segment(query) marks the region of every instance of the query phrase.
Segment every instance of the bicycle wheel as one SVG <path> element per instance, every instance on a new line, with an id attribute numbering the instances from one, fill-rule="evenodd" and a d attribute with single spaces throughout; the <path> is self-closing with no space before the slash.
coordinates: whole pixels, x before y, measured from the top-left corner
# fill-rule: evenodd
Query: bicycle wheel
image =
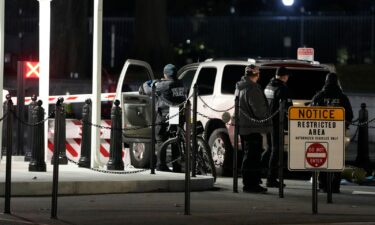
<path id="1" fill-rule="evenodd" d="M 197 139 L 197 145 L 196 164 L 196 168 L 197 174 L 204 175 L 212 175 L 214 179 L 215 182 L 216 180 L 216 171 L 214 162 L 212 157 L 211 150 L 208 144 L 202 137 L 198 136 Z"/>
<path id="2" fill-rule="evenodd" d="M 169 169 L 173 170 L 173 172 L 180 172 L 184 171 L 183 165 L 182 161 L 184 161 L 184 157 L 182 153 L 184 152 L 185 148 L 183 140 L 177 137 L 172 137 L 174 138 L 170 138 L 162 144 L 159 151 L 164 152 L 165 152 L 167 165 Z M 178 150 L 179 151 L 174 154 L 177 154 L 173 160 L 172 145 L 176 146 Z"/>

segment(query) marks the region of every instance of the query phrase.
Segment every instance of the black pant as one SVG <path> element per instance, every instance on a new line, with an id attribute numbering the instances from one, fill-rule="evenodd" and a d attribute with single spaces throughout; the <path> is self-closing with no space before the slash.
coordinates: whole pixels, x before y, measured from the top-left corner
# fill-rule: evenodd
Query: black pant
<path id="1" fill-rule="evenodd" d="M 156 140 L 157 144 L 156 148 L 157 152 L 157 165 L 158 167 L 162 166 L 166 166 L 167 162 L 166 161 L 166 151 L 161 152 L 161 147 L 164 142 L 167 141 L 170 136 L 170 133 L 168 127 L 169 126 L 167 123 L 163 123 L 160 125 L 156 126 Z M 178 146 L 173 144 L 171 147 L 172 157 L 173 161 L 178 158 L 180 154 L 179 151 Z M 172 164 L 173 166 L 173 170 L 178 172 L 181 170 L 181 166 L 178 162 L 174 162 Z"/>
<path id="2" fill-rule="evenodd" d="M 332 172 L 331 189 L 333 192 L 338 191 L 340 190 L 341 174 L 341 172 Z M 327 190 L 327 172 L 320 172 L 319 175 L 319 188 Z"/>
<path id="3" fill-rule="evenodd" d="M 262 147 L 262 138 L 261 134 L 257 133 L 246 135 L 241 135 L 241 140 L 242 148 L 244 153 L 242 165 L 242 169 L 243 185 L 246 187 L 256 186 L 260 184 L 259 183 L 261 178 L 261 155 L 263 150 Z"/>
<path id="4" fill-rule="evenodd" d="M 278 173 L 279 149 L 279 145 L 280 141 L 279 136 L 280 138 L 279 131 L 279 127 L 277 123 L 274 123 L 274 125 L 271 137 L 272 143 L 272 145 L 270 157 L 268 168 L 268 174 L 267 179 L 270 180 L 274 180 L 278 177 Z"/>

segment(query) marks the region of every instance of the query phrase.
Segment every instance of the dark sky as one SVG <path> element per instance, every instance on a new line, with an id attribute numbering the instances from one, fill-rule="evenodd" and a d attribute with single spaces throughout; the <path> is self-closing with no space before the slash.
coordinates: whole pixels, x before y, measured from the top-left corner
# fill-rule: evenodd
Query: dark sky
<path id="1" fill-rule="evenodd" d="M 318 14 L 326 12 L 344 14 L 358 14 L 369 13 L 375 4 L 375 0 L 295 0 L 294 6 L 290 7 L 283 7 L 281 0 L 167 0 L 168 4 L 168 14 L 171 16 L 191 16 L 199 13 L 214 16 L 231 15 L 231 8 L 235 8 L 235 15 L 243 16 L 257 14 L 299 14 L 301 7 L 304 7 L 305 13 Z M 135 0 L 104 0 L 104 14 L 110 16 L 133 16 L 134 14 Z"/>

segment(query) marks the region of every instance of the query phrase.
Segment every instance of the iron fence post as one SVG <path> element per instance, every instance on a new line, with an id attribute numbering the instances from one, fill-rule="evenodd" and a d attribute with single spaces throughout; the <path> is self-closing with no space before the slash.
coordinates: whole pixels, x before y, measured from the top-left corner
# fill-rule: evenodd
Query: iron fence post
<path id="1" fill-rule="evenodd" d="M 278 167 L 279 185 L 279 196 L 280 198 L 284 198 L 284 180 L 283 176 L 284 162 L 283 155 L 284 157 L 284 127 L 285 107 L 285 100 L 280 100 L 279 115 L 279 153 L 278 151 L 279 157 Z"/>
<path id="2" fill-rule="evenodd" d="M 6 129 L 6 166 L 5 187 L 5 200 L 4 213 L 9 214 L 10 214 L 11 194 L 11 173 L 12 153 L 12 136 L 13 132 L 12 128 L 13 116 L 12 112 L 13 108 L 13 104 L 11 98 L 12 97 L 8 94 L 6 97 L 7 101 L 7 113 L 6 124 L 7 122 Z"/>
<path id="3" fill-rule="evenodd" d="M 197 145 L 197 104 L 197 97 L 198 91 L 197 84 L 194 84 L 193 91 L 193 112 L 192 131 L 192 138 L 193 136 L 192 145 L 192 177 L 196 177 L 196 163 Z M 189 122 L 191 121 L 186 121 Z"/>
<path id="4" fill-rule="evenodd" d="M 155 142 L 156 130 L 156 123 L 155 125 L 156 119 L 156 111 L 155 113 L 156 107 L 156 88 L 155 83 L 152 83 L 152 95 L 151 114 L 151 120 L 152 118 L 151 126 L 152 130 L 151 137 L 151 153 L 150 162 L 151 174 L 155 174 L 155 164 L 154 160 L 155 154 L 155 148 L 156 140 Z"/>
<path id="5" fill-rule="evenodd" d="M 85 104 L 83 107 L 82 114 L 82 131 L 81 152 L 81 156 L 79 160 L 78 165 L 79 167 L 90 168 L 91 162 L 91 102 L 92 104 L 91 99 L 86 99 Z"/>
<path id="6" fill-rule="evenodd" d="M 185 164 L 185 215 L 190 215 L 190 169 L 191 171 L 190 164 L 190 160 L 191 136 L 191 111 L 190 113 L 191 108 L 191 104 L 189 100 L 188 100 L 185 107 L 186 125 L 186 134 L 185 132 L 186 138 L 185 136 L 186 141 Z"/>
<path id="7" fill-rule="evenodd" d="M 120 103 L 120 101 L 119 100 L 115 100 L 114 105 L 112 108 L 111 113 L 111 118 L 112 124 L 111 129 L 110 150 L 110 156 L 109 160 L 107 164 L 107 169 L 110 170 L 124 170 L 124 163 L 122 159 L 122 132 L 121 127 L 122 121 L 121 108 L 119 107 Z"/>
<path id="8" fill-rule="evenodd" d="M 25 161 L 31 161 L 32 159 L 32 152 L 33 140 L 34 136 L 33 133 L 35 128 L 31 126 L 29 126 L 28 129 L 28 145 L 30 148 L 30 150 L 29 151 L 25 151 Z M 32 124 L 38 121 L 33 119 L 34 107 L 38 106 L 37 105 L 37 101 L 36 103 L 37 98 L 35 94 L 33 96 L 32 94 L 31 100 L 32 100 L 28 107 L 28 123 L 31 124 Z"/>
<path id="9" fill-rule="evenodd" d="M 46 164 L 44 160 L 44 151 L 45 153 L 44 144 L 44 122 L 38 124 L 33 126 L 31 131 L 32 137 L 32 151 L 31 157 L 32 157 L 29 164 L 29 171 L 34 171 L 45 172 L 46 170 Z M 44 117 L 44 110 L 42 107 L 42 102 L 40 99 L 33 108 L 31 108 L 32 113 L 31 115 L 32 117 L 30 121 L 33 123 L 43 121 Z"/>
<path id="10" fill-rule="evenodd" d="M 356 165 L 359 167 L 364 168 L 367 173 L 371 174 L 372 171 L 370 163 L 369 148 L 369 139 L 368 122 L 367 124 L 368 118 L 368 112 L 366 108 L 366 103 L 362 103 L 361 105 L 361 109 L 359 111 L 358 124 L 359 122 L 358 133 L 357 150 Z"/>
<path id="11" fill-rule="evenodd" d="M 51 161 L 53 164 L 53 174 L 52 195 L 51 217 L 52 218 L 57 218 L 57 212 L 58 194 L 59 164 L 59 154 L 60 142 L 62 142 L 61 138 L 58 134 L 61 130 L 60 126 L 62 121 L 60 117 L 61 117 L 62 111 L 62 106 L 63 100 L 64 99 L 60 98 L 57 101 L 55 111 L 55 113 L 54 142 L 53 157 Z"/>
<path id="12" fill-rule="evenodd" d="M 238 147 L 239 123 L 239 98 L 238 93 L 235 97 L 235 104 L 234 121 L 235 125 L 234 130 L 234 142 L 233 161 L 233 191 L 234 193 L 238 193 L 238 168 L 237 161 Z"/>

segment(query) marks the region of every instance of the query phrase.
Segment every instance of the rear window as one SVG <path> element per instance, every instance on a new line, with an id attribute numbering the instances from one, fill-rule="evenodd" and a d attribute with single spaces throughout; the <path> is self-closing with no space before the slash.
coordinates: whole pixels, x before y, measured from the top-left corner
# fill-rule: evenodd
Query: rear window
<path id="1" fill-rule="evenodd" d="M 328 71 L 307 70 L 296 69 L 298 70 L 290 70 L 290 76 L 286 86 L 288 86 L 292 96 L 292 99 L 301 100 L 310 100 L 317 92 L 321 90 L 325 82 L 325 77 Z M 263 89 L 265 88 L 271 78 L 275 75 L 276 69 L 272 69 L 267 68 L 267 69 L 260 69 L 261 77 L 258 83 L 261 85 Z"/>
<path id="2" fill-rule="evenodd" d="M 216 68 L 208 67 L 204 68 L 202 68 L 199 73 L 197 81 L 199 95 L 211 95 L 213 94 L 215 81 L 217 70 Z"/>
<path id="3" fill-rule="evenodd" d="M 241 78 L 244 74 L 245 68 L 247 66 L 241 65 L 228 65 L 224 67 L 222 80 L 221 89 L 222 94 L 234 94 L 236 86 L 236 84 Z"/>

